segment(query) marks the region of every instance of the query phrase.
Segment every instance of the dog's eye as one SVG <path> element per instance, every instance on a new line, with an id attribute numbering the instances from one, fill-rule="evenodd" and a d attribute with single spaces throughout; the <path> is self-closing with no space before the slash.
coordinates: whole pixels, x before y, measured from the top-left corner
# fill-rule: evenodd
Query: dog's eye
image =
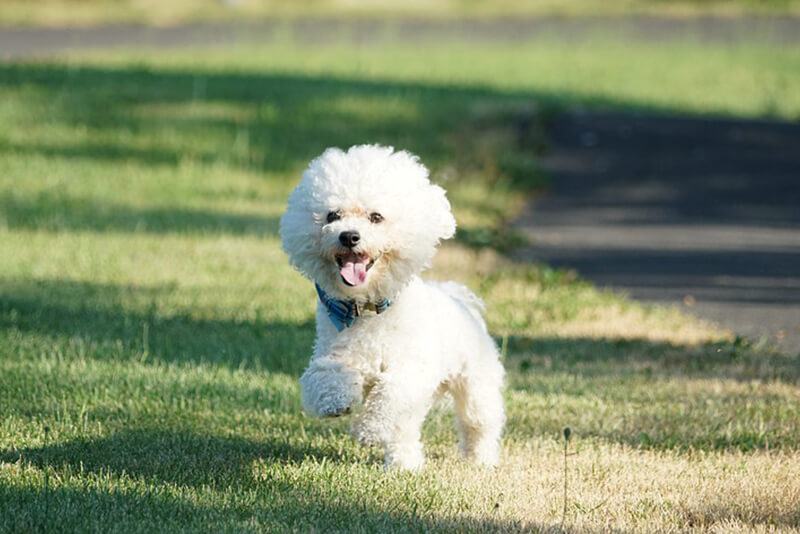
<path id="1" fill-rule="evenodd" d="M 381 214 L 377 212 L 374 212 L 369 215 L 369 219 L 371 222 L 376 224 L 381 222 L 385 219 L 384 218 Z"/>
<path id="2" fill-rule="evenodd" d="M 328 223 L 331 223 L 341 218 L 341 214 L 338 210 L 336 211 L 332 211 L 327 214 L 327 218 L 326 219 Z"/>

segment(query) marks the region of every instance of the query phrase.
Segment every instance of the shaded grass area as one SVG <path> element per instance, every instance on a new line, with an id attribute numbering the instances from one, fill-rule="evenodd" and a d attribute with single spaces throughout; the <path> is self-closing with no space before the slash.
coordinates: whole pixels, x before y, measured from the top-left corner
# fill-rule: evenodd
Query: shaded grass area
<path id="1" fill-rule="evenodd" d="M 174 233 L 214 233 L 265 235 L 276 236 L 278 231 L 278 217 L 262 217 L 255 214 L 231 214 L 200 209 L 167 207 L 139 208 L 89 198 L 73 197 L 57 192 L 42 191 L 35 195 L 25 196 L 9 193 L 0 198 L 0 208 L 4 223 L 8 228 L 50 230 L 61 231 L 65 230 Z"/>
<path id="2" fill-rule="evenodd" d="M 6 279 L 4 298 L 0 305 L 0 326 L 22 333 L 31 333 L 49 338 L 55 346 L 74 346 L 75 342 L 84 343 L 82 355 L 105 360 L 113 353 L 114 359 L 131 358 L 137 359 L 152 358 L 165 362 L 225 365 L 235 369 L 241 367 L 299 375 L 314 337 L 313 317 L 299 323 L 278 320 L 266 310 L 256 309 L 250 318 L 198 317 L 189 310 L 158 310 L 179 294 L 175 286 L 145 287 L 105 285 L 63 280 L 39 280 L 23 283 Z"/>
<path id="3" fill-rule="evenodd" d="M 672 311 L 645 308 L 544 266 L 516 265 L 499 253 L 516 243 L 503 229 L 529 193 L 545 183 L 536 166 L 542 120 L 558 105 L 623 106 L 640 111 L 701 110 L 707 100 L 720 103 L 710 111 L 747 114 L 772 113 L 761 104 L 796 87 L 796 71 L 785 68 L 758 88 L 747 82 L 732 89 L 707 80 L 700 98 L 684 80 L 659 93 L 657 79 L 635 83 L 627 99 L 591 85 L 592 68 L 579 83 L 556 85 L 562 54 L 548 64 L 534 45 L 524 50 L 458 48 L 429 54 L 430 63 L 419 67 L 412 49 L 299 50 L 281 45 L 248 54 L 239 49 L 163 56 L 122 54 L 56 63 L 0 64 L 0 414 L 0 518 L 0 531 L 191 531 L 350 530 L 537 531 L 560 528 L 582 532 L 740 528 L 798 528 L 800 361 L 740 340 Z M 457 459 L 457 439 L 446 404 L 434 411 L 423 430 L 431 467 L 421 474 L 383 473 L 380 450 L 358 448 L 347 435 L 347 420 L 314 420 L 300 413 L 297 381 L 313 343 L 314 288 L 288 267 L 275 231 L 287 196 L 307 161 L 327 147 L 366 141 L 390 143 L 419 153 L 448 191 L 461 227 L 456 243 L 443 247 L 429 276 L 461 280 L 487 300 L 489 327 L 506 350 L 508 422 L 504 466 L 495 472 L 478 470 Z M 754 77 L 764 68 L 791 63 L 795 51 L 776 52 L 762 62 L 757 52 L 715 51 L 708 54 L 707 72 L 725 72 L 733 61 Z M 561 525 L 561 431 L 565 425 L 574 429 L 574 495 L 568 502 L 568 524 Z M 514 70 L 523 57 L 543 67 L 521 74 Z M 797 108 L 788 96 L 778 115 L 786 118 Z M 348 65 L 331 61 L 345 52 L 357 61 Z"/>
<path id="4" fill-rule="evenodd" d="M 242 531 L 262 531 L 266 524 L 292 530 L 323 527 L 327 530 L 344 531 L 356 524 L 362 529 L 396 530 L 405 528 L 457 530 L 473 528 L 494 530 L 514 528 L 519 522 L 487 519 L 478 520 L 457 516 L 433 520 L 417 513 L 396 510 L 410 494 L 431 505 L 441 502 L 445 487 L 409 477 L 387 476 L 379 469 L 348 456 L 304 444 L 298 448 L 276 441 L 210 436 L 201 433 L 159 430 L 140 430 L 115 434 L 105 439 L 71 441 L 66 444 L 25 450 L 18 453 L 25 463 L 43 471 L 25 487 L 0 487 L 0 495 L 7 499 L 11 530 L 69 529 L 134 530 L 144 529 L 213 531 L 232 527 Z M 382 502 L 361 491 L 355 501 L 347 482 L 350 476 L 365 479 L 376 489 L 390 485 L 401 491 Z M 44 504 L 49 514 L 33 517 L 28 511 Z M 48 475 L 57 473 L 62 482 L 54 489 Z M 217 491 L 227 495 L 224 504 L 218 503 Z M 344 470 L 333 462 L 346 462 L 350 466 Z M 321 473 L 328 484 L 319 485 Z"/>
<path id="5" fill-rule="evenodd" d="M 484 180 L 495 187 L 496 198 L 483 199 L 483 184 L 452 192 L 483 220 L 475 226 L 463 225 L 458 239 L 474 246 L 495 246 L 506 249 L 516 241 L 490 227 L 508 218 L 506 206 L 516 190 L 527 190 L 542 183 L 531 155 L 513 152 L 532 143 L 527 128 L 523 133 L 498 124 L 530 99 L 526 95 L 506 95 L 488 88 L 471 88 L 300 75 L 132 68 L 26 64 L 0 66 L 0 81 L 7 95 L 26 95 L 31 105 L 21 110 L 6 105 L 6 116 L 13 125 L 0 141 L 6 185 L 19 174 L 47 168 L 48 160 L 65 162 L 62 173 L 35 182 L 26 188 L 6 187 L 0 196 L 0 223 L 11 230 L 89 231 L 149 233 L 214 233 L 276 236 L 279 213 L 292 181 L 284 177 L 298 174 L 306 163 L 329 145 L 347 146 L 367 141 L 398 145 L 422 155 L 428 164 L 440 168 L 443 181 L 457 176 L 462 181 Z M 499 131 L 498 138 L 471 144 L 469 153 L 452 149 L 472 136 L 474 126 L 461 121 L 462 110 L 488 103 L 490 112 L 479 124 Z"/>

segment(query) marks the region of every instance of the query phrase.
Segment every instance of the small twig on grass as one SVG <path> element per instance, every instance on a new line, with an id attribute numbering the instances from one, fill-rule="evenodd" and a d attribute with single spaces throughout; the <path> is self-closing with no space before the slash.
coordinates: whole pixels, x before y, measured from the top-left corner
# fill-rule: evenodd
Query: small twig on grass
<path id="1" fill-rule="evenodd" d="M 564 446 L 564 492 L 563 503 L 562 526 L 565 523 L 567 511 L 567 503 L 568 481 L 568 448 L 571 435 L 571 429 L 568 427 L 564 427 L 563 434 L 565 439 Z"/>
<path id="2" fill-rule="evenodd" d="M 142 325 L 142 353 L 140 357 L 140 363 L 144 364 L 149 356 L 149 325 L 146 321 Z"/>
<path id="3" fill-rule="evenodd" d="M 49 520 L 50 497 L 49 477 L 50 473 L 46 464 L 44 467 L 44 482 L 45 504 L 45 510 L 42 519 L 44 528 L 46 522 Z M 50 427 L 46 425 L 44 427 L 44 450 L 47 450 L 49 445 L 49 437 Z M 48 529 L 43 528 L 43 532 Z"/>

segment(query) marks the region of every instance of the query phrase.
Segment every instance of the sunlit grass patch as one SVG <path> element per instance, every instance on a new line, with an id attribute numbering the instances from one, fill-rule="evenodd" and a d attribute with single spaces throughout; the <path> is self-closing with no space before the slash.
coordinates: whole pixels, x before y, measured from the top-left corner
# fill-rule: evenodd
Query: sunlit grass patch
<path id="1" fill-rule="evenodd" d="M 290 0 L 240 0 L 232 2 L 221 2 L 213 0 L 175 0 L 165 3 L 148 0 L 129 0 L 78 2 L 71 0 L 49 0 L 45 2 L 26 2 L 22 0 L 4 0 L 0 4 L 0 20 L 5 24 L 44 25 L 76 25 L 120 23 L 144 23 L 158 26 L 207 21 L 239 21 L 270 20 L 277 18 L 314 17 L 404 19 L 460 20 L 465 17 L 480 18 L 553 16 L 560 17 L 583 16 L 623 16 L 632 14 L 671 17 L 766 15 L 779 16 L 797 15 L 800 11 L 797 0 L 775 0 L 771 2 L 760 2 L 756 0 L 718 0 L 714 2 L 691 0 L 676 0 L 657 2 L 642 0 L 608 0 L 601 2 L 586 0 L 572 0 L 568 2 L 553 0 L 511 0 L 487 1 L 449 0 L 430 2 L 419 0 L 320 0 L 308 2 L 294 2 Z"/>
<path id="2" fill-rule="evenodd" d="M 129 52 L 68 61 L 0 66 L 0 518 L 1 531 L 380 531 L 659 530 L 778 531 L 798 528 L 799 362 L 672 310 L 645 307 L 579 280 L 572 272 L 516 262 L 505 253 L 516 244 L 507 227 L 531 192 L 546 183 L 537 168 L 543 122 L 559 105 L 619 106 L 627 109 L 760 115 L 768 99 L 779 99 L 778 116 L 796 113 L 794 51 L 710 49 L 703 61 L 709 75 L 693 86 L 698 66 L 687 48 L 626 51 L 635 61 L 627 65 L 617 44 L 561 49 L 545 42 L 513 47 L 432 47 L 421 62 L 418 49 L 386 46 L 308 49 L 277 42 L 255 51 L 241 48 L 169 53 Z M 315 290 L 287 264 L 276 233 L 286 197 L 309 160 L 326 146 L 383 142 L 417 152 L 448 193 L 461 229 L 455 240 L 444 245 L 427 277 L 463 281 L 485 298 L 490 331 L 504 350 L 508 415 L 504 463 L 496 472 L 476 469 L 459 458 L 456 433 L 446 401 L 432 413 L 424 429 L 429 468 L 418 474 L 382 471 L 380 450 L 359 448 L 347 433 L 348 420 L 315 420 L 301 414 L 297 378 L 306 364 L 314 337 Z M 564 524 L 563 427 L 572 428 Z M 676 59 L 674 87 L 651 74 Z M 608 76 L 598 83 L 595 62 L 607 61 Z M 721 77 L 735 63 L 739 72 L 730 84 Z M 357 62 L 331 61 L 345 52 Z"/>

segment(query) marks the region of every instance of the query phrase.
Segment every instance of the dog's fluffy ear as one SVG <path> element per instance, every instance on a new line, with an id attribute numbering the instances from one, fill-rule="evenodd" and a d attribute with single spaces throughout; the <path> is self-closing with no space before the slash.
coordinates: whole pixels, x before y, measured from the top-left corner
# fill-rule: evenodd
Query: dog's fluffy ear
<path id="1" fill-rule="evenodd" d="M 450 204 L 446 196 L 445 190 L 441 187 L 432 183 L 429 187 L 429 193 L 432 199 L 431 204 L 434 208 L 430 216 L 431 218 L 432 230 L 438 240 L 443 240 L 452 238 L 455 233 L 456 227 L 456 222 L 451 210 Z"/>
<path id="2" fill-rule="evenodd" d="M 404 179 L 411 180 L 417 184 L 419 195 L 422 201 L 419 205 L 423 210 L 424 224 L 424 230 L 427 236 L 433 238 L 435 244 L 442 240 L 452 238 L 456 229 L 456 222 L 451 210 L 451 206 L 442 187 L 431 183 L 429 177 L 429 170 L 423 165 L 418 156 L 406 151 L 397 151 L 390 156 L 404 172 Z M 377 148 L 392 151 L 392 147 L 381 147 L 373 146 L 373 150 Z"/>

